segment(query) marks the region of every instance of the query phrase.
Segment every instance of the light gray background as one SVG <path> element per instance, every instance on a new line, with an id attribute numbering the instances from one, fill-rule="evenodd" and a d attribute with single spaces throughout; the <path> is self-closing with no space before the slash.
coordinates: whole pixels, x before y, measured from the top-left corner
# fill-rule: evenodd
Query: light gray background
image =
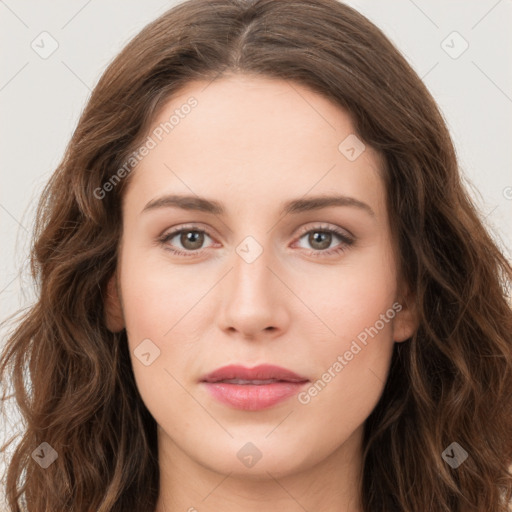
<path id="1" fill-rule="evenodd" d="M 34 297 L 27 271 L 27 258 L 35 205 L 43 186 L 58 164 L 90 93 L 106 66 L 122 48 L 142 27 L 178 2 L 159 0 L 57 0 L 53 1 L 29 0 L 0 0 L 0 39 L 1 57 L 0 80 L 0 170 L 0 321 L 21 307 L 30 304 Z M 453 137 L 464 178 L 472 187 L 470 191 L 491 232 L 510 259 L 512 252 L 512 65 L 512 29 L 512 0 L 349 0 L 348 4 L 356 8 L 383 30 L 402 52 L 426 84 L 440 106 Z M 31 48 L 32 41 L 42 46 L 40 33 L 47 31 L 58 43 L 58 49 L 45 60 Z M 453 58 L 462 48 L 463 42 L 453 31 L 458 32 L 469 46 L 459 57 Z M 14 429 L 15 415 L 11 426 L 5 427 L 0 422 L 0 432 Z M 3 328 L 0 335 L 0 348 L 4 342 L 5 332 Z M 0 463 L 0 476 L 5 472 Z"/>

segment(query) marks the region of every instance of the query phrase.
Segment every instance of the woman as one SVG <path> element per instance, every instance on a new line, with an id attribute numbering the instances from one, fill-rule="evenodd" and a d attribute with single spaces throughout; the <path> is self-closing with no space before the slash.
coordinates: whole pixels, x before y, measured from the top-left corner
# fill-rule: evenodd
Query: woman
<path id="1" fill-rule="evenodd" d="M 512 270 L 486 230 L 461 184 L 452 141 L 436 104 L 420 79 L 382 32 L 354 9 L 333 0 L 189 0 L 168 11 L 134 38 L 107 69 L 94 90 L 67 149 L 40 202 L 32 257 L 33 273 L 40 287 L 37 301 L 8 340 L 0 368 L 13 382 L 16 401 L 28 424 L 8 468 L 6 487 L 11 511 L 51 511 L 308 510 L 366 512 L 415 511 L 506 511 L 512 499 L 512 316 L 506 293 Z M 31 383 L 22 378 L 26 366 Z"/>

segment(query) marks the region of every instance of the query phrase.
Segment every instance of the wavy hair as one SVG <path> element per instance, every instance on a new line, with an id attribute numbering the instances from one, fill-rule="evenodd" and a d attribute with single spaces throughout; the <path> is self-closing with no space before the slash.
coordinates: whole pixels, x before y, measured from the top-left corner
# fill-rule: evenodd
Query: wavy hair
<path id="1" fill-rule="evenodd" d="M 30 258 L 32 275 L 37 285 L 37 301 L 19 316 L 0 358 L 0 375 L 13 385 L 12 396 L 23 418 L 24 427 L 8 465 L 4 486 L 11 512 L 120 512 L 124 511 L 155 512 L 159 474 L 155 422 L 138 393 L 128 354 L 126 332 L 111 333 L 106 325 L 104 306 L 107 282 L 116 268 L 121 229 L 121 200 L 131 174 L 116 182 L 102 200 L 97 197 L 143 140 L 154 117 L 170 97 L 191 80 L 213 80 L 230 72 L 277 78 L 304 85 L 335 102 L 350 114 L 358 137 L 384 155 L 387 206 L 401 275 L 415 296 L 420 327 L 408 341 L 394 345 L 390 371 L 381 399 L 365 423 L 361 499 L 365 512 L 506 512 L 512 499 L 512 315 L 509 298 L 512 267 L 490 235 L 462 183 L 453 143 L 439 108 L 420 78 L 382 31 L 354 9 L 335 0 L 188 0 L 167 11 L 133 38 L 107 68 L 94 89 L 62 158 L 39 201 Z M 56 460 L 44 471 L 31 455 L 45 441 L 59 454 Z M 469 454 L 466 460 L 456 468 L 446 463 L 442 453 L 455 442 Z"/>

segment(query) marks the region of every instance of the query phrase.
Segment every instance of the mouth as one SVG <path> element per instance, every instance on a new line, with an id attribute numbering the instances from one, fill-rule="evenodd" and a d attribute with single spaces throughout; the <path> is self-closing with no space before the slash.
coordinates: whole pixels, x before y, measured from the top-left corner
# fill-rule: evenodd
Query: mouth
<path id="1" fill-rule="evenodd" d="M 270 384 L 276 382 L 294 382 L 292 381 L 283 380 L 277 379 L 255 380 L 237 379 L 222 379 L 224 380 L 206 381 L 212 383 L 219 382 L 231 384 L 244 385 L 263 385 Z"/>
<path id="2" fill-rule="evenodd" d="M 298 393 L 303 386 L 310 382 L 307 378 L 289 370 L 274 365 L 262 365 L 252 368 L 248 368 L 238 365 L 230 365 L 218 369 L 204 376 L 200 381 L 217 401 L 230 407 L 247 411 L 255 411 L 269 408 L 285 400 Z"/>

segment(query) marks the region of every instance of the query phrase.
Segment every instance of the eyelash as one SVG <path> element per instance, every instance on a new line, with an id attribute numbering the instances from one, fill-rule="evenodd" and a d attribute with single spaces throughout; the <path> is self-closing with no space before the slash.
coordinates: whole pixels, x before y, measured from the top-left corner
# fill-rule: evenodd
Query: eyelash
<path id="1" fill-rule="evenodd" d="M 330 233 L 339 237 L 342 242 L 339 247 L 323 250 L 309 250 L 309 255 L 314 257 L 321 256 L 332 256 L 340 254 L 347 250 L 356 240 L 343 232 L 335 228 L 331 228 L 326 226 L 314 226 L 314 227 L 304 230 L 299 236 L 297 240 L 300 240 L 303 236 L 313 232 Z M 207 231 L 200 229 L 198 226 L 193 225 L 189 226 L 183 226 L 176 230 L 165 234 L 158 238 L 158 242 L 167 250 L 178 256 L 191 257 L 196 256 L 208 249 L 201 249 L 193 251 L 184 251 L 180 249 L 173 249 L 169 247 L 168 242 L 177 235 L 183 232 L 196 232 L 203 233 L 212 238 Z"/>

